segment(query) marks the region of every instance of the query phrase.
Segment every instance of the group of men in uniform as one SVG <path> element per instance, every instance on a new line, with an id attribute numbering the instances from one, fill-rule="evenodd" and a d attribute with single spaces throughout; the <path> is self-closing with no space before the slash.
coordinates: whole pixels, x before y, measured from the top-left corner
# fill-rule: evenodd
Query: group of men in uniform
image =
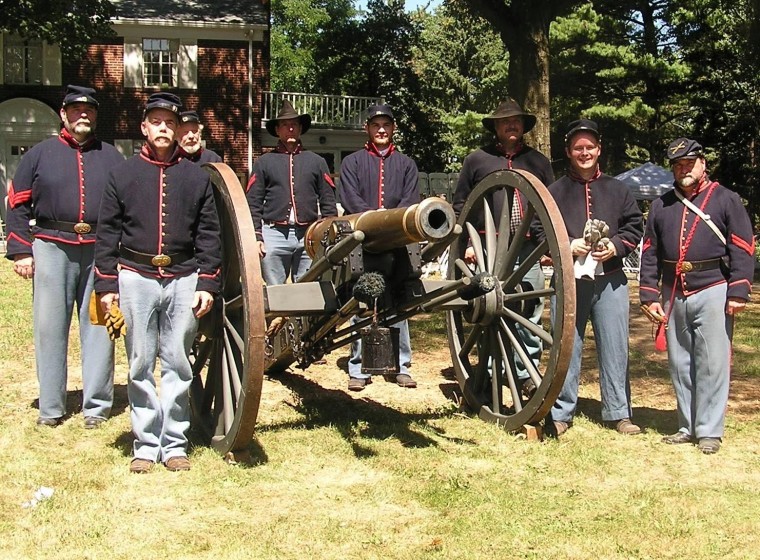
<path id="1" fill-rule="evenodd" d="M 189 425 L 190 347 L 197 331 L 197 319 L 209 311 L 220 286 L 220 237 L 210 178 L 197 164 L 222 160 L 200 144 L 202 126 L 197 112 L 184 110 L 178 96 L 163 91 L 149 96 L 140 126 L 146 141 L 140 153 L 125 161 L 115 148 L 95 138 L 98 106 L 93 89 L 69 85 L 60 111 L 63 126 L 59 135 L 35 146 L 23 157 L 8 193 L 8 253 L 17 275 L 34 279 L 34 336 L 40 394 L 38 425 L 57 426 L 66 414 L 66 366 L 68 332 L 73 309 L 85 319 L 93 290 L 104 313 L 123 312 L 128 328 L 125 339 L 130 368 L 128 390 L 134 439 L 131 472 L 147 472 L 160 461 L 171 470 L 189 470 L 186 435 Z M 640 301 L 667 329 L 669 364 L 678 403 L 679 432 L 663 439 L 670 444 L 695 442 L 704 453 L 717 453 L 722 438 L 728 387 L 733 318 L 749 301 L 754 265 L 754 240 L 749 217 L 736 194 L 708 178 L 702 146 L 686 137 L 671 143 L 667 154 L 675 174 L 675 189 L 653 203 L 644 233 L 642 214 L 627 187 L 599 169 L 602 137 L 596 122 L 582 118 L 570 124 L 564 140 L 570 171 L 556 182 L 549 159 L 523 141 L 537 120 L 510 98 L 482 121 L 495 140 L 465 158 L 452 203 L 458 216 L 472 190 L 488 173 L 511 169 L 530 172 L 547 185 L 562 214 L 574 260 L 593 259 L 591 273 L 576 276 L 577 312 L 572 357 L 565 383 L 546 423 L 547 432 L 560 436 L 571 427 L 576 411 L 585 328 L 591 319 L 600 367 L 602 418 L 621 434 L 639 434 L 642 428 L 633 423 L 628 372 L 628 287 L 621 261 L 642 243 Z M 337 215 L 335 185 L 323 158 L 303 148 L 301 137 L 312 125 L 309 114 L 298 114 L 287 100 L 266 129 L 279 140 L 274 150 L 257 158 L 246 188 L 266 284 L 297 281 L 311 266 L 302 243 L 307 227 L 319 217 Z M 393 141 L 396 119 L 388 105 L 375 105 L 367 111 L 365 147 L 343 159 L 339 199 L 346 213 L 410 206 L 420 200 L 415 161 L 399 152 Z M 104 329 L 81 320 L 84 427 L 96 428 L 110 415 L 113 398 L 113 345 Z M 417 386 L 410 374 L 411 350 L 408 323 L 393 325 L 400 330 L 397 385 L 410 388 Z M 362 391 L 372 379 L 361 371 L 361 344 L 353 343 L 348 364 L 349 390 Z M 537 367 L 542 351 L 541 340 L 527 329 L 519 330 L 529 358 Z M 590 244 L 584 232 L 590 220 L 602 220 L 609 229 L 602 244 Z M 522 195 L 513 197 L 510 225 L 513 233 L 524 217 L 527 201 Z M 537 262 L 523 279 L 538 290 L 546 281 Z M 531 227 L 521 260 L 534 250 L 542 232 Z M 518 362 L 521 390 L 529 396 L 536 386 Z M 162 388 L 159 396 L 153 375 L 156 358 L 162 359 Z M 544 304 L 534 307 L 530 320 L 539 325 Z M 464 261 L 475 262 L 474 253 L 467 251 Z M 500 198 L 494 215 L 502 215 Z"/>
<path id="2" fill-rule="evenodd" d="M 544 426 L 549 435 L 560 436 L 572 426 L 577 407 L 583 345 L 588 320 L 592 323 L 599 366 L 602 420 L 619 433 L 629 435 L 641 434 L 641 427 L 633 423 L 628 366 L 629 314 L 628 280 L 623 270 L 623 259 L 641 246 L 640 299 L 649 316 L 666 332 L 669 368 L 676 394 L 679 431 L 662 439 L 667 444 L 695 443 L 700 451 L 708 455 L 719 451 L 723 435 L 731 366 L 731 343 L 734 316 L 744 309 L 750 297 L 754 270 L 755 243 L 750 219 L 738 195 L 709 178 L 702 146 L 693 139 L 679 138 L 669 145 L 666 155 L 675 175 L 674 189 L 653 203 L 645 228 L 642 214 L 627 186 L 602 172 L 599 163 L 603 138 L 596 122 L 582 118 L 570 123 L 565 136 L 565 151 L 568 161 L 568 174 L 554 182 L 547 159 L 524 144 L 522 135 L 533 127 L 536 119 L 511 100 L 501 104 L 492 115 L 483 119 L 483 126 L 495 134 L 495 143 L 474 152 L 465 159 L 454 198 L 454 208 L 458 215 L 473 187 L 489 172 L 510 169 L 525 170 L 540 178 L 547 186 L 562 215 L 575 265 L 590 261 L 591 267 L 576 266 L 576 323 L 571 359 L 564 384 Z M 523 197 L 515 196 L 510 215 L 513 233 L 523 216 Z M 605 224 L 605 236 L 599 243 L 588 240 L 588 224 L 599 221 Z M 534 223 L 524 246 L 529 253 L 543 234 Z M 525 279 L 536 289 L 543 286 L 543 278 L 528 273 Z M 528 332 L 519 331 L 526 349 L 536 348 Z M 530 382 L 518 366 L 518 377 L 524 381 L 523 392 Z M 530 356 L 536 364 L 541 351 L 540 343 Z M 496 217 L 502 215 L 500 201 L 494 201 Z M 556 301 L 552 297 L 552 321 Z"/>
<path id="3" fill-rule="evenodd" d="M 98 428 L 110 415 L 113 402 L 114 345 L 105 328 L 89 321 L 92 294 L 106 315 L 122 313 L 128 327 L 125 338 L 129 365 L 128 396 L 135 440 L 130 472 L 147 472 L 159 461 L 172 471 L 189 470 L 186 433 L 189 427 L 190 346 L 195 337 L 198 318 L 209 311 L 220 286 L 220 247 L 219 227 L 210 178 L 196 163 L 222 159 L 200 145 L 200 119 L 195 111 L 184 112 L 179 97 L 163 91 L 149 96 L 140 124 L 145 142 L 139 154 L 125 160 L 114 147 L 95 137 L 99 104 L 92 88 L 69 85 L 60 110 L 62 127 L 58 136 L 37 144 L 23 157 L 9 189 L 7 258 L 13 260 L 15 273 L 33 281 L 33 309 L 36 364 L 40 391 L 38 426 L 57 427 L 66 416 L 67 350 L 68 334 L 74 308 L 79 316 L 82 360 L 84 428 Z M 158 357 L 162 363 L 160 397 L 152 373 Z"/>

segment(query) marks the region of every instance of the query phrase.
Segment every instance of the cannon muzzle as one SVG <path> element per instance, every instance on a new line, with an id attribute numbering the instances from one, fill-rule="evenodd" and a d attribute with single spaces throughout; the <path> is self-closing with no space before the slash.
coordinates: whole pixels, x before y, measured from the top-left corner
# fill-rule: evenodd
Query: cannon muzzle
<path id="1" fill-rule="evenodd" d="M 450 236 L 456 224 L 456 216 L 450 204 L 440 198 L 430 197 L 407 208 L 371 210 L 361 213 L 320 219 L 308 228 L 304 241 L 306 251 L 313 258 L 320 253 L 320 248 L 335 244 L 343 235 L 352 231 L 362 231 L 365 236 L 362 246 L 365 251 L 377 253 L 403 247 L 414 242 L 439 242 Z"/>

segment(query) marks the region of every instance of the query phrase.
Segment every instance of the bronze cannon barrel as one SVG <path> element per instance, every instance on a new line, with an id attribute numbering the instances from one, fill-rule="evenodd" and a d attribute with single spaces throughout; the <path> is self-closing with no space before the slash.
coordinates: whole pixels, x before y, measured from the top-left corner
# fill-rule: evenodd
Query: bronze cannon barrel
<path id="1" fill-rule="evenodd" d="M 431 196 L 407 208 L 371 210 L 356 214 L 324 218 L 309 226 L 304 241 L 306 252 L 314 259 L 323 241 L 333 245 L 345 231 L 344 225 L 348 223 L 353 231 L 362 231 L 365 235 L 362 245 L 364 250 L 371 252 L 381 252 L 405 246 L 410 243 L 421 242 L 439 242 L 450 236 L 454 230 L 456 223 L 456 217 L 451 205 L 442 199 Z"/>

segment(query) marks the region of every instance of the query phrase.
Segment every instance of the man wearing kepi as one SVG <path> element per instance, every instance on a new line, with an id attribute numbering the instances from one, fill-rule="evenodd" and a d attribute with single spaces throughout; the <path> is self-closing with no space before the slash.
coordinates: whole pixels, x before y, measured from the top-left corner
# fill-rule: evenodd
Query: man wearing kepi
<path id="1" fill-rule="evenodd" d="M 483 126 L 496 136 L 494 142 L 473 152 L 465 158 L 453 198 L 454 211 L 458 217 L 470 193 L 487 175 L 497 171 L 510 170 L 523 170 L 532 173 L 546 186 L 554 182 L 553 170 L 547 157 L 524 143 L 523 135 L 532 130 L 536 123 L 536 117 L 524 111 L 516 101 L 509 99 L 499 104 L 494 113 L 482 119 Z M 538 366 L 542 349 L 541 339 L 523 327 L 518 325 L 518 332 L 534 365 Z M 520 224 L 527 208 L 527 200 L 524 194 L 520 193 L 513 200 L 510 216 L 510 228 L 513 235 Z M 544 288 L 545 278 L 538 260 L 522 279 L 534 290 Z M 536 389 L 520 359 L 516 355 L 517 375 L 522 381 L 523 392 L 529 394 Z M 495 216 L 501 216 L 504 202 L 504 190 L 494 194 L 493 211 Z M 540 324 L 544 307 L 542 298 L 533 307 L 530 319 L 534 324 Z M 516 267 L 535 249 L 536 245 L 530 240 L 525 240 Z M 469 247 L 465 253 L 465 262 L 476 263 L 474 251 Z M 484 233 L 484 219 L 482 215 L 474 225 L 479 232 Z"/>
<path id="2" fill-rule="evenodd" d="M 571 360 L 563 387 L 547 421 L 547 431 L 561 436 L 572 424 L 577 405 L 583 345 L 587 323 L 590 318 L 594 330 L 601 388 L 602 420 L 622 434 L 639 434 L 642 430 L 630 420 L 632 415 L 628 366 L 629 330 L 629 296 L 626 276 L 622 268 L 623 258 L 636 249 L 643 233 L 642 214 L 628 188 L 620 181 L 602 173 L 598 162 L 601 152 L 601 135 L 595 122 L 586 118 L 570 123 L 565 139 L 570 168 L 568 175 L 551 184 L 549 189 L 562 214 L 575 263 L 591 258 L 595 266 L 581 276 L 576 273 L 576 323 Z M 609 229 L 605 237 L 591 243 L 587 236 L 590 220 L 602 220 Z"/>
<path id="3" fill-rule="evenodd" d="M 144 110 L 141 130 L 147 140 L 140 153 L 114 169 L 104 194 L 99 217 L 95 260 L 96 270 L 95 288 L 105 312 L 116 302 L 121 308 L 128 328 L 125 341 L 129 363 L 128 392 L 134 441 L 130 472 L 146 473 L 159 460 L 171 471 L 190 470 L 186 436 L 190 423 L 189 392 L 192 376 L 189 353 L 197 331 L 198 319 L 210 310 L 220 287 L 221 248 L 218 219 L 209 175 L 198 166 L 181 157 L 175 137 L 179 122 L 180 99 L 173 93 L 159 92 L 151 95 Z M 157 357 L 161 362 L 161 384 L 159 396 L 153 374 Z"/>
<path id="4" fill-rule="evenodd" d="M 341 202 L 347 214 L 359 213 L 370 210 L 408 207 L 420 202 L 417 166 L 412 159 L 398 151 L 393 143 L 393 135 L 395 131 L 395 119 L 390 107 L 386 105 L 375 105 L 369 108 L 365 129 L 368 135 L 368 141 L 363 149 L 351 154 L 344 159 L 341 166 Z M 413 388 L 418 384 L 408 373 L 411 362 L 411 346 L 408 321 L 404 320 L 391 326 L 399 329 L 399 372 L 394 379 L 400 387 Z M 349 371 L 349 390 L 362 391 L 371 380 L 370 376 L 361 372 L 361 340 L 352 343 L 348 367 Z"/>
<path id="5" fill-rule="evenodd" d="M 662 439 L 667 444 L 696 443 L 704 454 L 718 453 L 724 432 L 725 412 L 728 398 L 734 316 L 743 310 L 750 297 L 754 266 L 754 240 L 750 219 L 738 195 L 708 178 L 702 146 L 690 138 L 679 138 L 670 144 L 667 154 L 675 179 L 675 189 L 653 202 L 648 218 L 641 259 L 640 301 L 653 314 L 665 319 L 669 368 L 676 395 L 679 431 Z"/>
<path id="6" fill-rule="evenodd" d="M 183 111 L 179 117 L 180 124 L 177 133 L 178 144 L 181 150 L 182 156 L 199 165 L 206 163 L 223 162 L 222 158 L 213 150 L 207 149 L 203 146 L 201 140 L 203 128 L 204 128 L 196 111 Z"/>
<path id="7" fill-rule="evenodd" d="M 285 284 L 289 277 L 295 283 L 306 273 L 311 265 L 311 260 L 304 246 L 304 237 L 309 225 L 317 220 L 320 214 L 325 217 L 337 215 L 334 187 L 325 159 L 315 153 L 304 149 L 300 137 L 310 129 L 311 115 L 297 113 L 290 102 L 285 100 L 276 118 L 267 121 L 266 126 L 268 132 L 279 139 L 274 151 L 260 156 L 255 163 L 247 188 L 247 197 L 253 221 L 264 280 L 269 285 Z"/>
<path id="8" fill-rule="evenodd" d="M 114 147 L 97 139 L 95 133 L 99 103 L 95 98 L 95 89 L 69 84 L 59 112 L 63 126 L 58 136 L 41 142 L 28 151 L 21 160 L 8 192 L 7 239 L 7 258 L 14 260 L 14 271 L 23 278 L 33 279 L 34 342 L 37 373 L 40 389 L 38 426 L 57 426 L 66 414 L 68 338 L 73 308 L 78 313 L 82 360 L 83 409 L 85 428 L 97 428 L 111 413 L 113 392 L 114 349 L 105 328 L 92 325 L 88 318 L 88 306 L 93 284 L 93 268 L 95 233 L 99 206 L 110 170 L 124 159 Z"/>

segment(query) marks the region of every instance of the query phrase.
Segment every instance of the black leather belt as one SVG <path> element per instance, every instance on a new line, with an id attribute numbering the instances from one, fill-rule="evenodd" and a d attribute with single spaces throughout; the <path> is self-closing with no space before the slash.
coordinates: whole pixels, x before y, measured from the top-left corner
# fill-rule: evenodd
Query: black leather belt
<path id="1" fill-rule="evenodd" d="M 121 245 L 120 250 L 120 254 L 122 257 L 138 264 L 159 267 L 167 267 L 175 264 L 180 264 L 194 257 L 192 252 L 183 252 L 171 254 L 160 254 L 156 255 L 143 253 L 131 250 Z"/>
<path id="2" fill-rule="evenodd" d="M 721 259 L 717 258 L 716 259 L 712 259 L 700 261 L 683 261 L 681 262 L 664 260 L 664 268 L 670 271 L 675 271 L 677 274 L 717 269 L 720 268 Z"/>
<path id="3" fill-rule="evenodd" d="M 71 222 L 65 222 L 45 219 L 43 218 L 36 219 L 36 226 L 45 229 L 49 229 L 72 233 L 76 233 L 81 235 L 95 232 L 96 228 L 96 224 L 92 224 L 85 222 L 79 222 L 75 223 Z"/>

